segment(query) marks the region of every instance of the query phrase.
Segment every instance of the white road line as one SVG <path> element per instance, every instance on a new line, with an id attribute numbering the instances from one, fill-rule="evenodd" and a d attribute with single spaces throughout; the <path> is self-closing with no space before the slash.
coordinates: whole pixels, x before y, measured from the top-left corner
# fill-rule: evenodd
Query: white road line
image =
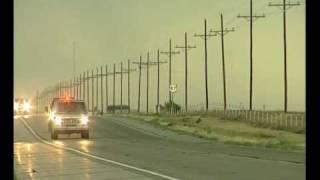
<path id="1" fill-rule="evenodd" d="M 61 148 L 67 150 L 80 154 L 84 156 L 90 157 L 94 159 L 100 160 L 106 162 L 114 164 L 131 169 L 141 172 L 149 174 L 160 177 L 165 179 L 172 180 L 179 180 L 176 178 L 172 177 L 159 173 L 145 169 L 140 168 L 123 163 L 108 159 L 96 156 L 97 155 L 92 155 L 88 153 L 83 152 L 73 148 L 61 146 L 58 145 L 45 140 L 40 137 L 29 125 L 25 120 L 21 118 L 21 120 L 27 128 L 37 139 L 43 143 L 53 146 L 57 148 Z"/>

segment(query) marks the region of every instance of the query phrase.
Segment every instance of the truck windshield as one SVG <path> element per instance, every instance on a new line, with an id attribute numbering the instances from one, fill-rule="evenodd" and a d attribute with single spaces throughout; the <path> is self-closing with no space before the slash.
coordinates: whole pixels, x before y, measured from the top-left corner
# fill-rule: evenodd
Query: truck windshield
<path id="1" fill-rule="evenodd" d="M 83 102 L 58 102 L 56 108 L 55 107 L 56 111 L 56 112 L 65 113 L 87 113 L 85 105 Z"/>

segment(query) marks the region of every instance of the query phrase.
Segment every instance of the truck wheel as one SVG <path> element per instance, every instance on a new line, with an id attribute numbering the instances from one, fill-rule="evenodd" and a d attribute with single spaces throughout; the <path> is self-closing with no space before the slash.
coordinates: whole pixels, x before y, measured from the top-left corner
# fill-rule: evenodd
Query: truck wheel
<path id="1" fill-rule="evenodd" d="M 88 139 L 89 139 L 89 131 L 82 131 L 81 134 L 81 138 Z"/>
<path id="2" fill-rule="evenodd" d="M 53 130 L 51 130 L 51 139 L 55 140 L 58 139 L 58 133 Z"/>

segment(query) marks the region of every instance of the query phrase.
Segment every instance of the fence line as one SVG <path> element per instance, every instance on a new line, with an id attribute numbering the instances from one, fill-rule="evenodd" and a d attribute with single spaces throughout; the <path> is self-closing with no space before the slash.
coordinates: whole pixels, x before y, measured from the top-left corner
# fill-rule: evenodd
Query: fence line
<path id="1" fill-rule="evenodd" d="M 161 112 L 160 114 L 172 115 L 176 116 L 183 115 L 192 115 L 199 114 L 197 115 L 203 114 L 212 115 L 223 119 L 230 120 L 243 121 L 248 122 L 279 129 L 284 129 L 299 130 L 304 131 L 305 125 L 305 113 L 302 112 L 298 113 L 297 112 L 293 113 L 287 113 L 276 111 L 254 111 L 239 109 L 232 109 L 228 110 L 214 109 L 207 112 L 195 109 L 197 110 L 187 111 L 189 112 L 182 111 L 172 114 L 165 112 Z"/>

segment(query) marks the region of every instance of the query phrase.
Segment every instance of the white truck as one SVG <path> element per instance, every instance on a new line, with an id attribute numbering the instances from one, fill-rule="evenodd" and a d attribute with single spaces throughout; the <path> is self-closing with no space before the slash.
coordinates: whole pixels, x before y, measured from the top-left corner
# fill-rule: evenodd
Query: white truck
<path id="1" fill-rule="evenodd" d="M 89 139 L 89 129 L 88 122 L 89 124 L 88 112 L 84 101 L 78 100 L 72 98 L 66 97 L 64 98 L 54 98 L 52 102 L 49 107 L 45 107 L 45 109 L 48 114 L 48 129 L 51 134 L 51 139 L 58 139 L 58 134 L 67 134 L 80 133 L 82 138 Z"/>

